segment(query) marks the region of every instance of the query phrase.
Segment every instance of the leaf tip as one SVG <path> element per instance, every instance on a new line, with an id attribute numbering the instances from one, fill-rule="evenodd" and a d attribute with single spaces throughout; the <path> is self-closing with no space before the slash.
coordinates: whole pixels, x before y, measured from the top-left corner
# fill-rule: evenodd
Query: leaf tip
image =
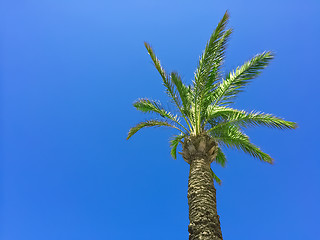
<path id="1" fill-rule="evenodd" d="M 292 127 L 293 129 L 297 129 L 299 127 L 297 123 L 296 122 L 292 122 L 293 126 Z"/>

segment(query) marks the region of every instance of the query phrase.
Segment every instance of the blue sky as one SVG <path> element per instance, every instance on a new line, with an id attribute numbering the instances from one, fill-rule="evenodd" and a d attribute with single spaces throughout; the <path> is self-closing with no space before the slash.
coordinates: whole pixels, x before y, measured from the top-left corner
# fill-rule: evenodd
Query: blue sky
<path id="1" fill-rule="evenodd" d="M 270 166 L 234 150 L 227 150 L 228 163 L 226 168 L 214 167 L 216 173 L 223 181 L 222 186 L 217 186 L 217 201 L 224 239 L 265 240 L 270 239 L 313 240 L 319 236 L 320 168 L 318 149 L 319 141 L 319 81 L 318 76 L 320 48 L 320 2 L 315 0 L 295 1 L 234 1 L 166 1 L 111 1 L 85 0 L 25 1 L 12 0 L 0 2 L 0 101 L 1 105 L 0 132 L 0 180 L 1 184 L 0 207 L 0 240 L 80 240 L 167 239 L 188 240 L 188 219 L 187 190 L 188 166 L 179 156 L 176 161 L 171 159 L 168 140 L 175 132 L 167 129 L 146 129 L 126 142 L 125 138 L 129 128 L 148 117 L 132 108 L 133 101 L 142 96 L 167 101 L 160 79 L 147 54 L 142 42 L 150 42 L 167 71 L 178 71 L 186 83 L 190 83 L 199 57 L 214 28 L 227 8 L 231 15 L 230 26 L 235 29 L 227 51 L 226 70 L 231 70 L 257 53 L 267 50 L 276 51 L 276 59 L 239 97 L 235 107 L 248 110 L 260 110 L 298 122 L 300 128 L 292 132 L 260 128 L 247 131 L 252 140 L 275 159 L 275 164 Z"/>

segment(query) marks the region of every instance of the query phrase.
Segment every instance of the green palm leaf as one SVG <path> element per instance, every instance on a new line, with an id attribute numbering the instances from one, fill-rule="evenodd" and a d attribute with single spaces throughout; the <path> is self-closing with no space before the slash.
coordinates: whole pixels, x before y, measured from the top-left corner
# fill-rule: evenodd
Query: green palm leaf
<path id="1" fill-rule="evenodd" d="M 174 136 L 170 141 L 171 153 L 171 154 L 174 160 L 175 158 L 176 160 L 177 155 L 176 153 L 177 151 L 177 147 L 180 142 L 181 144 L 182 139 L 187 135 L 181 134 L 179 135 Z"/>
<path id="2" fill-rule="evenodd" d="M 223 167 L 225 167 L 227 160 L 225 155 L 222 151 L 220 147 L 218 147 L 218 151 L 217 155 L 215 159 L 215 162 L 222 166 Z"/>
<path id="3" fill-rule="evenodd" d="M 177 95 L 177 93 L 174 85 L 167 74 L 166 73 L 162 66 L 161 67 L 160 61 L 156 56 L 153 50 L 149 44 L 145 42 L 145 46 L 154 64 L 154 65 L 160 74 L 162 78 L 163 82 L 163 84 L 165 87 L 168 95 L 172 100 L 178 108 L 179 110 L 181 109 L 181 105 L 180 100 Z"/>
<path id="4" fill-rule="evenodd" d="M 218 106 L 209 105 L 206 109 L 204 116 L 203 126 L 204 124 L 205 126 L 208 122 L 210 123 L 215 122 L 215 124 L 210 124 L 213 126 L 217 125 L 218 123 L 224 121 L 222 120 L 227 120 L 231 113 L 232 113 L 237 110 L 230 108 Z"/>
<path id="5" fill-rule="evenodd" d="M 226 46 L 232 32 L 232 29 L 227 29 L 229 30 L 226 30 L 217 44 L 215 51 L 208 61 L 209 63 L 207 67 L 210 68 L 205 72 L 209 73 L 205 76 L 206 80 L 203 89 L 199 95 L 200 95 L 200 99 L 201 111 L 205 110 L 207 106 L 211 104 L 210 92 L 211 93 L 217 87 L 217 83 L 220 79 L 222 76 L 221 70 L 220 70 L 223 63 L 224 62 Z"/>
<path id="6" fill-rule="evenodd" d="M 151 46 L 146 42 L 144 42 L 144 44 L 154 64 L 154 65 L 160 74 L 164 82 L 167 78 L 167 75 L 164 69 L 161 65 L 160 61 L 155 54 Z"/>
<path id="7" fill-rule="evenodd" d="M 241 92 L 248 82 L 258 76 L 261 72 L 270 62 L 274 58 L 274 54 L 269 51 L 257 55 L 249 61 L 245 62 L 242 66 L 237 68 L 236 70 L 231 72 L 227 75 L 226 79 L 222 81 L 212 94 L 211 96 L 213 105 L 228 105 L 233 103 L 233 98 L 240 92 Z"/>
<path id="8" fill-rule="evenodd" d="M 221 108 L 216 108 L 216 111 L 213 111 L 212 116 L 211 114 L 212 119 L 220 117 L 226 120 L 222 122 L 213 127 L 210 131 L 223 127 L 227 125 L 230 126 L 234 125 L 247 128 L 245 127 L 263 126 L 280 129 L 293 129 L 297 128 L 297 124 L 293 122 L 287 121 L 281 118 L 274 116 L 270 114 L 266 114 L 261 112 L 247 112 L 243 110 L 237 110 L 230 108 L 219 107 Z"/>
<path id="9" fill-rule="evenodd" d="M 177 90 L 179 94 L 183 107 L 183 111 L 187 117 L 188 115 L 189 117 L 190 106 L 191 108 L 191 103 L 190 92 L 187 86 L 182 82 L 181 78 L 178 73 L 174 72 L 173 72 L 170 74 L 171 80 L 176 87 Z"/>
<path id="10" fill-rule="evenodd" d="M 218 142 L 220 145 L 232 148 L 235 148 L 244 152 L 252 156 L 261 160 L 269 163 L 273 163 L 273 159 L 267 154 L 261 151 L 261 149 L 250 142 L 249 137 L 242 132 L 238 127 L 234 126 L 225 126 L 225 127 L 218 129 L 220 130 L 213 131 L 211 132 L 211 136 L 215 138 Z"/>
<path id="11" fill-rule="evenodd" d="M 215 30 L 211 36 L 199 61 L 199 63 L 195 73 L 195 79 L 194 86 L 196 94 L 197 94 L 199 90 L 204 86 L 209 77 L 210 79 L 214 79 L 215 69 L 221 62 L 225 44 L 224 43 L 223 39 L 227 39 L 225 33 L 225 29 L 227 25 L 229 19 L 229 15 L 227 11 L 226 11 L 223 17 L 220 21 Z M 222 37 L 225 36 L 225 38 Z"/>
<path id="12" fill-rule="evenodd" d="M 157 127 L 164 126 L 174 128 L 182 132 L 182 133 L 184 132 L 177 127 L 165 121 L 153 120 L 149 120 L 144 122 L 139 123 L 134 127 L 132 127 L 129 131 L 127 138 L 127 140 L 129 139 L 137 132 L 141 129 L 147 127 Z"/>
<path id="13" fill-rule="evenodd" d="M 213 171 L 214 170 L 210 169 L 211 171 L 212 177 L 220 186 L 222 183 L 222 182 L 216 175 Z"/>
<path id="14" fill-rule="evenodd" d="M 188 99 L 188 94 L 187 87 L 183 84 L 181 79 L 177 73 L 171 73 L 169 77 L 163 68 L 160 63 L 160 61 L 156 56 L 153 50 L 149 44 L 145 42 L 145 46 L 154 64 L 154 65 L 160 74 L 162 78 L 163 82 L 164 87 L 165 85 L 167 95 L 171 98 L 172 101 L 178 109 L 186 122 L 189 128 L 189 131 L 193 131 L 188 120 L 188 112 L 190 108 L 190 105 Z"/>
<path id="15" fill-rule="evenodd" d="M 180 126 L 188 132 L 188 130 L 180 123 L 179 118 L 177 115 L 174 115 L 170 112 L 165 110 L 161 105 L 160 101 L 148 100 L 150 99 L 145 98 L 144 99 L 140 99 L 133 104 L 136 109 L 146 113 L 151 112 L 153 112 L 159 114 L 161 117 L 166 118 L 174 122 Z"/>
<path id="16" fill-rule="evenodd" d="M 225 31 L 226 26 L 228 22 L 229 16 L 227 10 L 225 14 L 219 23 L 217 27 L 211 36 L 201 57 L 195 74 L 195 80 L 193 83 L 194 87 L 193 91 L 194 95 L 195 110 L 195 114 L 197 125 L 196 131 L 200 131 L 201 116 L 202 110 L 208 104 L 206 100 L 207 93 L 216 85 L 213 84 L 217 81 L 220 74 L 220 68 L 224 58 L 224 54 L 227 41 L 232 31 L 231 29 Z"/>

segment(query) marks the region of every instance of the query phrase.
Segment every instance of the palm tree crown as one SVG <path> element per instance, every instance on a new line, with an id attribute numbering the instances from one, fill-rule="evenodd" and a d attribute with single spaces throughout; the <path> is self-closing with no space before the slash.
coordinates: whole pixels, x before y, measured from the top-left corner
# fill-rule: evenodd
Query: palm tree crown
<path id="1" fill-rule="evenodd" d="M 154 113 L 158 115 L 160 119 L 152 119 L 138 124 L 129 131 L 127 139 L 128 139 L 141 129 L 147 127 L 153 127 L 164 126 L 177 129 L 181 134 L 175 135 L 170 142 L 172 158 L 176 159 L 176 151 L 178 144 L 183 142 L 186 137 L 205 135 L 209 136 L 218 143 L 218 149 L 215 157 L 215 161 L 222 166 L 225 166 L 226 158 L 220 147 L 229 147 L 239 149 L 252 156 L 268 163 L 272 163 L 273 159 L 267 154 L 260 150 L 260 148 L 250 142 L 249 138 L 242 130 L 248 127 L 259 126 L 264 126 L 281 129 L 293 129 L 297 127 L 296 123 L 284 120 L 273 115 L 255 111 L 248 112 L 243 110 L 234 109 L 230 107 L 238 93 L 242 91 L 247 84 L 253 79 L 257 77 L 261 72 L 270 62 L 274 58 L 274 54 L 270 51 L 266 51 L 255 56 L 253 58 L 229 73 L 224 77 L 221 69 L 225 58 L 226 45 L 233 29 L 227 29 L 229 14 L 226 12 L 208 41 L 204 51 L 200 58 L 195 74 L 193 83 L 190 86 L 183 83 L 180 76 L 176 72 L 166 73 L 149 44 L 145 42 L 145 46 L 152 60 L 154 65 L 160 74 L 167 93 L 177 110 L 177 114 L 174 114 L 164 108 L 160 101 L 151 100 L 146 98 L 139 99 L 133 104 L 136 109 L 146 113 Z M 222 182 L 213 173 L 214 178 L 218 183 Z"/>

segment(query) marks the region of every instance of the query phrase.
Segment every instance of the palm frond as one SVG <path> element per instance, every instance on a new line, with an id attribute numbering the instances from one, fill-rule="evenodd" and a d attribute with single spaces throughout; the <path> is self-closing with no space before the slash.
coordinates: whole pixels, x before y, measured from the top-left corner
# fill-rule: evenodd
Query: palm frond
<path id="1" fill-rule="evenodd" d="M 231 29 L 225 31 L 226 26 L 228 22 L 229 16 L 227 10 L 226 12 L 213 33 L 210 38 L 202 55 L 200 58 L 198 66 L 195 73 L 194 89 L 194 93 L 195 113 L 198 131 L 199 131 L 200 127 L 201 117 L 201 113 L 203 102 L 203 98 L 207 95 L 207 91 L 211 90 L 215 83 L 218 79 L 219 75 L 219 70 L 224 58 L 224 54 L 227 41 L 232 31 Z"/>
<path id="2" fill-rule="evenodd" d="M 219 85 L 212 94 L 211 99 L 212 97 L 212 102 L 214 106 L 219 105 L 227 105 L 233 103 L 233 98 L 235 98 L 238 93 L 242 91 L 246 84 L 259 75 L 264 68 L 267 67 L 270 62 L 274 57 L 273 53 L 269 51 L 257 55 L 250 60 L 246 62 L 240 67 L 239 67 L 234 71 L 230 72 L 227 76 Z"/>
<path id="3" fill-rule="evenodd" d="M 225 119 L 211 129 L 214 130 L 224 126 L 229 125 L 229 126 L 234 125 L 246 128 L 246 127 L 263 126 L 280 129 L 293 129 L 297 128 L 297 124 L 294 122 L 287 121 L 281 118 L 268 114 L 261 112 L 257 112 L 253 111 L 251 112 L 247 112 L 243 110 L 238 110 L 230 108 L 220 107 L 215 109 L 209 117 L 214 118 L 220 117 Z"/>
<path id="4" fill-rule="evenodd" d="M 222 182 L 216 175 L 211 168 L 210 168 L 213 180 L 214 179 L 220 186 L 222 183 Z"/>
<path id="5" fill-rule="evenodd" d="M 224 45 L 222 40 L 225 33 L 225 29 L 228 23 L 229 17 L 229 15 L 227 11 L 226 11 L 223 17 L 212 34 L 209 40 L 206 45 L 205 49 L 199 60 L 199 63 L 195 73 L 195 79 L 194 86 L 197 93 L 197 89 L 202 87 L 207 79 L 207 78 L 213 71 L 216 66 L 220 61 L 219 54 L 216 54 L 220 51 L 222 53 L 224 49 Z"/>
<path id="6" fill-rule="evenodd" d="M 165 85 L 166 91 L 166 92 L 171 99 L 176 105 L 181 112 L 181 106 L 180 99 L 178 98 L 175 86 L 172 82 L 170 78 L 166 73 L 162 66 L 161 67 L 160 61 L 156 56 L 153 50 L 149 44 L 145 42 L 145 46 L 154 64 L 154 65 L 160 74 L 162 78 L 163 82 L 164 87 Z"/>
<path id="7" fill-rule="evenodd" d="M 188 118 L 187 112 L 189 108 L 186 87 L 182 82 L 180 77 L 176 73 L 172 73 L 169 77 L 166 73 L 162 66 L 161 67 L 160 61 L 156 56 L 153 50 L 149 44 L 145 42 L 145 46 L 154 64 L 154 65 L 160 74 L 162 78 L 163 82 L 164 87 L 165 85 L 167 95 L 170 97 L 172 102 L 173 102 L 180 112 L 182 116 L 186 122 L 191 132 L 192 128 L 189 123 Z"/>
<path id="8" fill-rule="evenodd" d="M 183 107 L 183 111 L 188 117 L 188 113 L 190 109 L 191 103 L 190 92 L 188 88 L 182 81 L 181 77 L 175 72 L 173 72 L 170 74 L 171 80 L 175 86 L 179 94 Z"/>
<path id="9" fill-rule="evenodd" d="M 144 42 L 144 44 L 154 64 L 154 65 L 160 74 L 163 80 L 167 79 L 167 75 L 164 69 L 161 65 L 160 61 L 155 54 L 151 46 L 146 42 Z"/>
<path id="10" fill-rule="evenodd" d="M 180 125 L 179 117 L 166 110 L 162 107 L 161 102 L 159 101 L 150 100 L 146 98 L 142 99 L 138 99 L 135 103 L 134 101 L 133 106 L 138 110 L 146 113 L 153 112 L 159 114 L 161 117 L 166 118 Z"/>
<path id="11" fill-rule="evenodd" d="M 180 142 L 181 144 L 182 139 L 187 135 L 181 134 L 179 135 L 174 136 L 170 141 L 171 153 L 171 154 L 174 160 L 175 158 L 176 160 L 177 155 L 176 153 L 177 151 L 177 147 Z"/>
<path id="12" fill-rule="evenodd" d="M 216 158 L 215 157 L 215 162 L 223 167 L 225 167 L 227 160 L 225 155 L 222 151 L 220 147 L 218 147 L 218 152 Z"/>
<path id="13" fill-rule="evenodd" d="M 208 70 L 206 72 L 208 73 L 203 77 L 206 78 L 205 82 L 204 87 L 200 94 L 200 98 L 201 110 L 206 109 L 207 106 L 212 102 L 210 97 L 210 93 L 217 87 L 217 83 L 220 78 L 222 78 L 221 67 L 223 64 L 225 57 L 225 52 L 227 44 L 228 41 L 232 32 L 232 29 L 227 29 L 229 30 L 226 30 L 217 44 L 216 49 L 213 53 L 213 55 L 209 57 L 208 64 L 210 66 L 207 66 Z"/>
<path id="14" fill-rule="evenodd" d="M 205 126 L 208 122 L 210 123 L 212 127 L 216 125 L 224 120 L 228 119 L 230 112 L 236 111 L 234 109 L 221 106 L 217 106 L 209 105 L 205 110 L 203 115 L 204 115 L 202 124 Z M 214 122 L 216 124 L 211 124 Z"/>
<path id="15" fill-rule="evenodd" d="M 149 120 L 144 122 L 139 123 L 134 127 L 130 128 L 127 138 L 127 141 L 130 138 L 137 132 L 141 129 L 147 127 L 157 127 L 164 126 L 174 128 L 178 130 L 183 133 L 183 131 L 177 127 L 165 121 L 153 120 Z"/>
<path id="16" fill-rule="evenodd" d="M 251 143 L 248 136 L 243 133 L 238 127 L 234 126 L 227 126 L 225 127 L 215 131 L 211 131 L 211 136 L 215 138 L 221 146 L 222 145 L 228 147 L 235 148 L 244 152 L 252 156 L 261 160 L 272 164 L 273 163 L 273 159 L 267 154 L 263 152 L 260 148 Z"/>

